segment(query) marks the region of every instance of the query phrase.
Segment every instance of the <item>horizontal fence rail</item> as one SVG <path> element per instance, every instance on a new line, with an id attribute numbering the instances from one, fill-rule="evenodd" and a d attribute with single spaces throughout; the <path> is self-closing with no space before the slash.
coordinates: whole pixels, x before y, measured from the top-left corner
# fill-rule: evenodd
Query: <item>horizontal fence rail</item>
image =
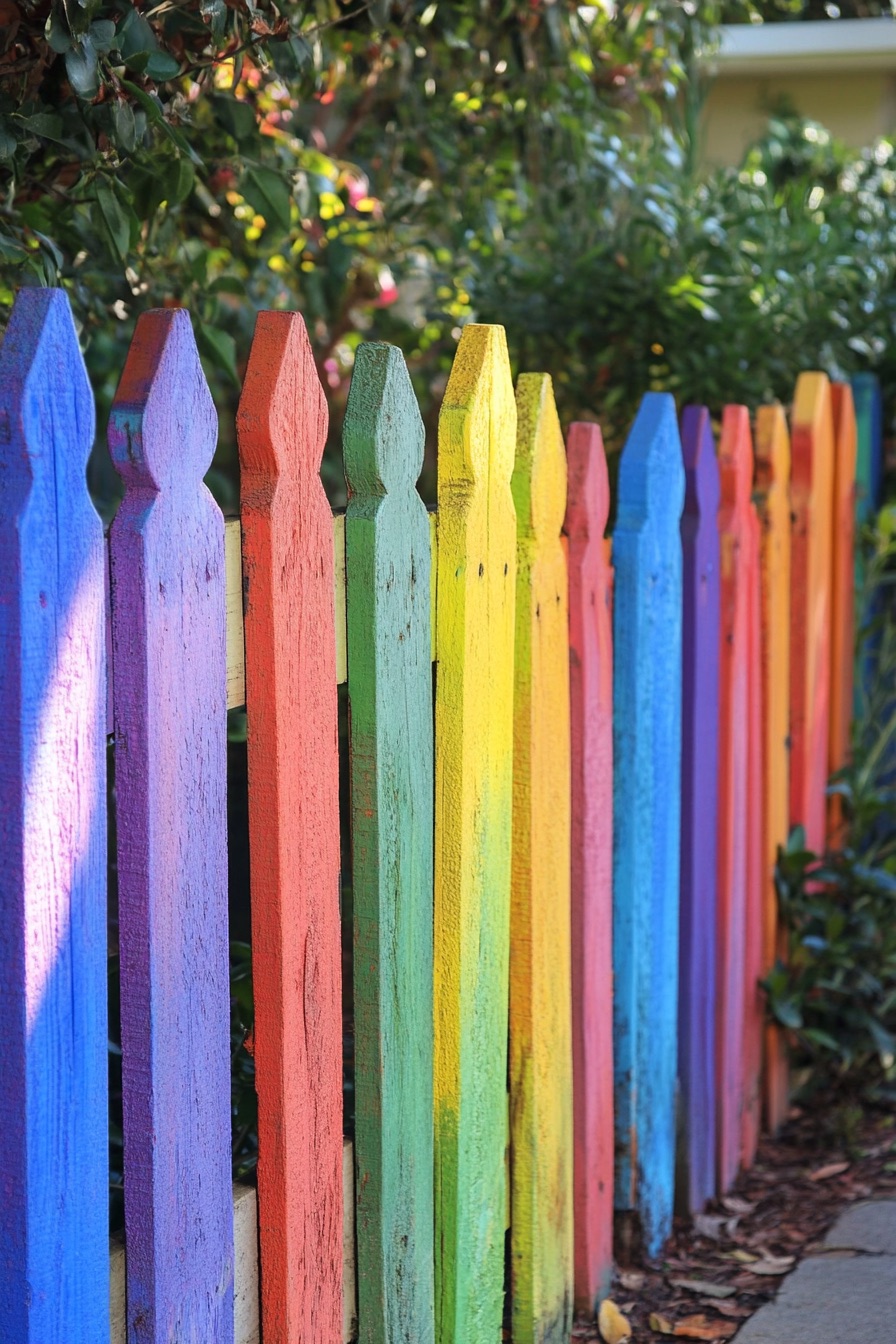
<path id="1" fill-rule="evenodd" d="M 499 1339 L 508 1318 L 516 1344 L 567 1340 L 574 1308 L 591 1315 L 610 1285 L 614 1231 L 659 1253 L 677 1206 L 692 1211 L 727 1189 L 788 1110 L 788 1068 L 783 1034 L 765 1023 L 759 981 L 786 952 L 774 884 L 776 851 L 796 823 L 819 850 L 843 819 L 826 797 L 827 774 L 846 763 L 853 682 L 855 539 L 879 498 L 881 410 L 876 382 L 802 374 L 792 410 L 762 407 L 753 430 L 746 407 L 726 406 L 717 447 L 708 410 L 647 393 L 620 458 L 611 544 L 608 464 L 597 424 L 571 425 L 565 444 L 548 375 L 511 375 L 503 327 L 464 327 L 439 418 L 438 510 L 428 515 L 417 492 L 424 431 L 403 356 L 387 344 L 359 345 L 343 431 L 348 511 L 334 515 L 319 479 L 328 409 L 301 316 L 260 313 L 237 420 L 242 516 L 225 520 L 203 484 L 219 426 L 184 310 L 141 316 L 112 410 L 108 439 L 126 491 L 106 544 L 83 483 L 95 412 L 65 295 L 30 289 L 18 297 L 0 356 L 0 691 L 11 722 L 0 752 L 0 944 L 8 1046 L 0 1055 L 0 1111 L 8 1152 L 0 1279 L 0 1344 L 99 1344 L 150 1341 L 464 1344 Z M 231 1185 L 226 776 L 227 710 L 246 709 L 258 1164 L 258 1189 Z M 110 1245 L 107 1230 L 107 754 L 113 763 L 117 883 L 108 928 L 121 965 L 125 1232 Z M 341 889 L 352 894 L 355 1141 L 343 1138 Z M 340 811 L 337 685 L 347 682 L 349 798 Z"/>

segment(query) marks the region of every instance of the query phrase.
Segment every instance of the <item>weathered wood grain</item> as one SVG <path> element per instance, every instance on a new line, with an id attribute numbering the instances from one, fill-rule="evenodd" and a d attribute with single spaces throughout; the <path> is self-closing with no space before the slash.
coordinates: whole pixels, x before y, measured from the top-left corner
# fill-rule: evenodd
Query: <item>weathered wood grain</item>
<path id="1" fill-rule="evenodd" d="M 791 424 L 792 469 L 791 494 L 793 517 L 791 579 L 791 709 L 790 824 L 804 826 L 808 848 L 821 853 L 826 840 L 826 791 L 829 750 L 830 704 L 831 607 L 834 448 L 831 392 L 827 374 L 803 372 L 797 381 Z"/>
<path id="2" fill-rule="evenodd" d="M 763 887 L 763 975 L 786 953 L 786 935 L 779 921 L 775 874 L 778 847 L 787 843 L 789 824 L 790 593 L 791 522 L 789 492 L 790 470 L 790 442 L 785 413 L 780 405 L 759 407 L 756 419 L 755 453 L 756 461 L 754 497 L 760 524 L 762 727 Z M 789 1102 L 787 1051 L 780 1030 L 770 1023 L 765 1032 L 764 1103 L 766 1127 L 774 1134 L 786 1118 Z"/>
<path id="3" fill-rule="evenodd" d="M 744 1058 L 749 818 L 750 613 L 748 560 L 753 464 L 748 410 L 744 406 L 724 407 L 719 450 L 721 501 L 719 516 L 721 581 L 717 875 L 717 1005 L 718 1183 L 722 1193 L 730 1189 L 740 1167 L 742 1110 L 744 1105 Z"/>
<path id="4" fill-rule="evenodd" d="M 108 441 L 126 492 L 110 532 L 123 1072 L 125 1202 L 129 1338 L 146 1344 L 233 1339 L 233 1235 L 230 1168 L 230 1065 L 226 800 L 226 691 L 224 529 L 221 513 L 202 481 L 215 449 L 216 417 L 185 309 L 147 312 L 140 317 L 111 413 Z"/>
<path id="5" fill-rule="evenodd" d="M 573 1321 L 573 1128 L 570 909 L 570 733 L 567 563 L 561 533 L 566 507 L 566 456 L 549 375 L 524 373 L 518 378 L 516 455 L 511 485 L 517 520 L 517 555 L 514 687 L 513 842 L 510 938 L 510 1080 L 512 1327 L 516 1344 L 567 1344 Z"/>
<path id="6" fill-rule="evenodd" d="M 831 688 L 828 763 L 828 774 L 832 775 L 841 770 L 849 761 L 853 710 L 855 622 L 854 613 L 855 579 L 854 545 L 855 541 L 857 439 L 856 417 L 851 387 L 845 383 L 833 383 L 831 389 L 834 440 L 833 527 L 831 627 Z M 842 843 L 843 814 L 840 796 L 833 793 L 828 800 L 828 829 L 831 844 Z"/>
<path id="7" fill-rule="evenodd" d="M 612 1272 L 614 1134 L 613 1129 L 612 956 L 613 727 L 612 572 L 604 539 L 610 503 L 606 458 L 599 426 L 579 421 L 570 426 L 567 437 L 568 493 L 565 527 L 568 560 L 571 777 L 571 963 L 574 1120 L 574 1269 L 575 1307 L 590 1315 L 609 1290 Z"/>
<path id="8" fill-rule="evenodd" d="M 464 327 L 440 415 L 436 719 L 434 1104 L 435 1124 L 436 1319 L 439 1344 L 500 1340 L 504 1290 L 505 1166 L 508 972 L 513 742 L 513 671 L 516 528 L 510 485 L 515 449 L 516 413 L 503 328 L 473 324 Z"/>
<path id="9" fill-rule="evenodd" d="M 0 1339 L 6 1344 L 103 1344 L 108 1335 L 106 920 L 106 836 L 104 558 L 102 527 L 86 490 L 85 468 L 94 433 L 94 406 L 66 296 L 59 290 L 24 288 L 17 297 L 0 353 L 0 697 L 6 722 L 0 743 L 0 1003 L 4 1035 L 0 1061 L 0 1127 L 4 1140 L 0 1272 Z"/>
<path id="10" fill-rule="evenodd" d="M 259 1117 L 259 1210 L 263 1333 L 266 1344 L 333 1344 L 342 1322 L 342 1067 L 339 810 L 332 517 L 319 474 L 327 424 L 327 409 L 302 318 L 293 312 L 259 313 L 237 419 L 242 481 L 241 503 L 247 661 L 246 669 L 256 1077 Z"/>
<path id="11" fill-rule="evenodd" d="M 686 490 L 681 526 L 683 582 L 681 873 L 678 1042 L 680 1094 L 679 1163 L 681 1201 L 688 1212 L 697 1213 L 716 1192 L 715 1166 L 717 1105 L 715 1071 L 717 781 L 718 776 L 720 555 L 717 516 L 720 498 L 719 472 L 709 411 L 703 406 L 687 406 L 682 413 L 681 431 Z"/>
<path id="12" fill-rule="evenodd" d="M 343 432 L 349 498 L 346 519 L 347 637 L 350 732 L 354 939 L 355 1133 L 360 1340 L 370 1344 L 432 1344 L 434 1337 L 433 1266 L 433 985 L 432 916 L 433 864 L 433 736 L 430 614 L 430 525 L 415 484 L 423 462 L 424 429 L 403 356 L 395 346 L 363 342 L 357 349 Z"/>
<path id="13" fill-rule="evenodd" d="M 684 472 L 673 398 L 667 394 L 646 394 L 622 454 L 619 473 L 617 519 L 613 537 L 614 585 L 614 1053 L 616 1144 L 616 1210 L 639 1215 L 648 1254 L 656 1254 L 671 1229 L 674 1179 L 677 1040 L 681 729 L 681 647 L 682 567 L 679 529 L 684 493 Z"/>

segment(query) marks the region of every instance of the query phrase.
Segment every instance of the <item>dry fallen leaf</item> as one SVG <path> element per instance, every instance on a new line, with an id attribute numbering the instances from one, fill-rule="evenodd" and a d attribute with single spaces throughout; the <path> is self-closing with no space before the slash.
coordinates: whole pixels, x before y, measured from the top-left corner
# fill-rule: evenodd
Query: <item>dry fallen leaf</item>
<path id="1" fill-rule="evenodd" d="M 736 1290 L 728 1286 L 707 1281 L 682 1278 L 676 1278 L 669 1281 L 673 1287 L 679 1287 L 691 1292 L 716 1298 L 725 1298 L 733 1296 Z"/>
<path id="2" fill-rule="evenodd" d="M 730 1213 L 740 1215 L 746 1215 L 752 1213 L 755 1209 L 756 1205 L 738 1197 L 729 1195 L 722 1197 L 721 1203 Z"/>
<path id="3" fill-rule="evenodd" d="M 727 1258 L 732 1259 L 744 1264 L 750 1264 L 756 1262 L 760 1257 L 742 1249 L 738 1248 L 728 1254 Z"/>
<path id="4" fill-rule="evenodd" d="M 780 1276 L 788 1273 L 793 1263 L 793 1257 L 788 1257 L 789 1264 L 779 1261 L 761 1260 L 746 1266 L 747 1273 L 766 1276 Z"/>
<path id="5" fill-rule="evenodd" d="M 638 1291 L 643 1287 L 645 1280 L 645 1276 L 644 1271 L 630 1270 L 620 1272 L 619 1277 L 620 1284 L 629 1291 Z"/>
<path id="6" fill-rule="evenodd" d="M 651 1313 L 648 1324 L 652 1331 L 659 1334 L 671 1335 L 674 1328 L 672 1322 L 667 1318 L 657 1313 Z"/>
<path id="7" fill-rule="evenodd" d="M 734 1322 L 716 1319 L 712 1320 L 702 1314 L 683 1318 L 675 1324 L 673 1334 L 677 1337 L 691 1339 L 713 1341 L 720 1339 L 727 1339 L 734 1335 L 738 1327 Z"/>
<path id="8" fill-rule="evenodd" d="M 632 1334 L 631 1326 L 612 1299 L 607 1298 L 601 1304 L 598 1317 L 598 1326 L 601 1338 L 608 1344 L 620 1344 L 624 1340 L 630 1339 Z"/>
<path id="9" fill-rule="evenodd" d="M 734 1229 L 730 1225 L 734 1220 L 722 1215 L 699 1214 L 694 1217 L 694 1228 L 699 1235 L 711 1240 L 720 1241 L 724 1232 L 729 1236 Z"/>
<path id="10" fill-rule="evenodd" d="M 850 1162 L 836 1162 L 821 1167 L 810 1173 L 809 1179 L 814 1182 L 822 1181 L 832 1178 L 845 1172 L 850 1166 Z"/>
<path id="11" fill-rule="evenodd" d="M 751 1308 L 740 1305 L 735 1302 L 725 1301 L 723 1302 L 713 1303 L 714 1308 L 720 1313 L 726 1316 L 734 1318 L 744 1318 L 749 1317 L 752 1313 Z"/>

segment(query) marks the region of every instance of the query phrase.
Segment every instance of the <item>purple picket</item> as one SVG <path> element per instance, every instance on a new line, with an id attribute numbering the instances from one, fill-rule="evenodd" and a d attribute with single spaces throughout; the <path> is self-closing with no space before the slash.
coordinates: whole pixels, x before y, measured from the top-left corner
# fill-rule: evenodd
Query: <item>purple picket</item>
<path id="1" fill-rule="evenodd" d="M 167 1344 L 173 1340 L 229 1344 L 233 1339 L 233 1234 L 230 1168 L 230 1085 L 226 809 L 226 723 L 224 531 L 222 515 L 202 482 L 217 439 L 215 411 L 200 365 L 188 313 L 171 309 L 141 315 L 111 413 L 108 442 L 126 491 L 111 531 L 114 709 L 116 756 L 128 1337 L 131 1344 Z"/>
<path id="2" fill-rule="evenodd" d="M 685 504 L 681 524 L 683 560 L 682 764 L 679 1017 L 680 1132 L 679 1139 L 680 1200 L 690 1213 L 699 1210 L 715 1193 L 716 1108 L 715 1058 L 716 878 L 720 586 L 720 563 L 717 513 L 720 500 L 720 480 L 709 413 L 704 406 L 685 407 L 681 427 L 686 483 Z"/>
<path id="3" fill-rule="evenodd" d="M 104 554 L 102 526 L 87 493 L 85 471 L 94 431 L 94 407 L 66 296 L 59 290 L 28 288 L 17 298 L 0 355 L 0 698 L 6 722 L 0 743 L 0 947 L 3 1048 L 0 1052 L 0 1128 L 4 1146 L 0 1193 L 3 1230 L 0 1257 L 0 1340 L 5 1344 L 107 1344 L 109 1332 L 109 1281 L 107 1103 Z"/>

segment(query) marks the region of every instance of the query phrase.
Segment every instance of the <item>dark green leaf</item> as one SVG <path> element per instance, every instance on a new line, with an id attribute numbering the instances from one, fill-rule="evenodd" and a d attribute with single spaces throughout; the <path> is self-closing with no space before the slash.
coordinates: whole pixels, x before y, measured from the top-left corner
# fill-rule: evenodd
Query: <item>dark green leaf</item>
<path id="1" fill-rule="evenodd" d="M 114 21 L 110 20 L 96 20 L 91 23 L 89 31 L 91 39 L 95 48 L 98 52 L 107 52 L 112 49 L 115 41 L 116 29 Z"/>
<path id="2" fill-rule="evenodd" d="M 52 50 L 58 54 L 65 54 L 73 44 L 73 39 L 63 16 L 56 11 L 48 18 L 45 28 L 45 34 L 48 44 Z"/>
<path id="3" fill-rule="evenodd" d="M 98 178 L 96 184 L 97 201 L 108 235 L 113 252 L 119 259 L 124 260 L 130 248 L 130 221 L 111 184 L 103 178 Z"/>
<path id="4" fill-rule="evenodd" d="M 220 124 L 238 141 L 245 140 L 256 134 L 257 130 L 255 111 L 251 105 L 228 95 L 220 95 L 215 98 L 213 103 L 215 114 Z"/>
<path id="5" fill-rule="evenodd" d="M 236 365 L 236 345 L 232 335 L 219 329 L 202 324 L 197 329 L 196 333 L 199 349 L 213 365 L 223 371 L 235 387 L 240 386 Z"/>
<path id="6" fill-rule="evenodd" d="M 257 212 L 265 218 L 266 223 L 284 231 L 289 229 L 291 221 L 291 195 L 289 182 L 283 176 L 269 169 L 256 167 L 248 168 L 243 178 L 240 189 L 241 193 Z"/>
<path id="7" fill-rule="evenodd" d="M 112 103 L 112 121 L 115 141 L 121 148 L 130 153 L 136 148 L 137 138 L 136 123 L 133 109 L 129 103 L 123 101 Z"/>
<path id="8" fill-rule="evenodd" d="M 96 52 L 89 36 L 85 36 L 77 47 L 72 47 L 65 55 L 66 72 L 72 88 L 77 95 L 85 99 L 92 99 L 99 90 L 99 73 Z"/>
<path id="9" fill-rule="evenodd" d="M 37 113 L 23 119 L 23 124 L 30 132 L 41 137 L 61 142 L 63 138 L 63 123 L 61 117 L 50 113 Z"/>
<path id="10" fill-rule="evenodd" d="M 145 73 L 156 82 L 164 82 L 177 77 L 181 72 L 180 63 L 167 53 L 161 52 L 154 52 L 150 56 L 145 66 Z"/>

